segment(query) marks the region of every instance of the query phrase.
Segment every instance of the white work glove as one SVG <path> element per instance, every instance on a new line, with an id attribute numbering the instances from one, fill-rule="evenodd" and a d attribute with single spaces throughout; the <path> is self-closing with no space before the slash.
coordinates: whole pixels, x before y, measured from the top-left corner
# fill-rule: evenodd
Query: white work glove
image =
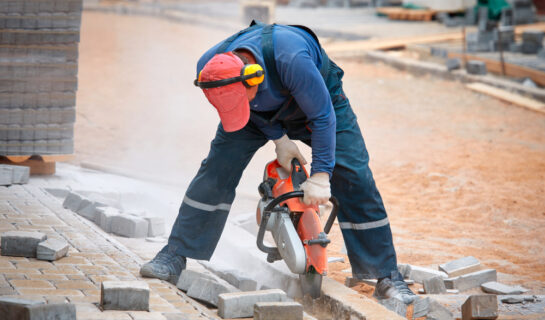
<path id="1" fill-rule="evenodd" d="M 327 203 L 331 197 L 329 177 L 329 174 L 325 172 L 319 172 L 314 174 L 310 177 L 304 182 L 300 185 L 300 189 L 304 191 L 304 195 L 303 202 L 308 205 L 322 205 Z"/>
<path id="2" fill-rule="evenodd" d="M 276 146 L 275 151 L 277 155 L 277 159 L 280 165 L 290 173 L 292 168 L 291 163 L 293 158 L 297 158 L 302 165 L 306 165 L 307 163 L 305 159 L 294 142 L 289 139 L 287 135 L 283 135 L 280 139 L 273 140 Z"/>

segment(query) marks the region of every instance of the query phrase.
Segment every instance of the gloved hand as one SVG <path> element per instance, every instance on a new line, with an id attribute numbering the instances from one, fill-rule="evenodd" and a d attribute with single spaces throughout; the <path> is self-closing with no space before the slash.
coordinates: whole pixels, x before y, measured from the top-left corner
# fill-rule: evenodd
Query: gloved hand
<path id="1" fill-rule="evenodd" d="M 325 172 L 318 172 L 309 177 L 305 182 L 300 185 L 300 189 L 304 191 L 304 195 L 303 202 L 308 205 L 315 205 L 326 204 L 331 196 L 329 178 L 329 174 Z"/>
<path id="2" fill-rule="evenodd" d="M 280 139 L 273 140 L 276 146 L 275 151 L 277 155 L 277 159 L 280 165 L 289 172 L 291 172 L 291 162 L 293 158 L 297 158 L 302 165 L 306 165 L 307 163 L 305 159 L 294 142 L 289 139 L 287 135 L 283 135 Z"/>

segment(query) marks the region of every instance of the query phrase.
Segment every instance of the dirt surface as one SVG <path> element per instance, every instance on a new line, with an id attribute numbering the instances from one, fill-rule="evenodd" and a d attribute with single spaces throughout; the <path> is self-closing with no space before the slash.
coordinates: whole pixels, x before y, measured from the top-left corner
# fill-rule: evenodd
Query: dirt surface
<path id="1" fill-rule="evenodd" d="M 467 255 L 475 255 L 485 266 L 499 270 L 501 282 L 522 284 L 537 293 L 544 293 L 545 275 L 545 234 L 545 116 L 525 110 L 467 90 L 462 84 L 429 77 L 416 77 L 380 64 L 368 64 L 356 61 L 335 60 L 345 71 L 345 90 L 358 117 L 371 158 L 371 167 L 389 213 L 399 262 L 431 267 Z M 148 18 L 85 12 L 83 16 L 80 58 L 76 132 L 76 163 L 88 162 L 164 177 L 183 187 L 188 185 L 206 154 L 218 122 L 217 115 L 192 83 L 196 62 L 202 52 L 228 35 L 220 31 Z M 265 163 L 275 156 L 270 144 L 256 154 L 241 181 L 232 215 L 253 210 L 258 198 L 256 190 Z M 342 282 L 350 271 L 348 262 L 330 264 L 330 276 Z M 339 228 L 332 230 L 333 242 L 329 248 L 331 256 L 341 256 L 342 241 Z M 369 287 L 360 287 L 360 291 L 370 294 Z M 310 159 L 310 151 L 305 147 L 304 152 Z"/>

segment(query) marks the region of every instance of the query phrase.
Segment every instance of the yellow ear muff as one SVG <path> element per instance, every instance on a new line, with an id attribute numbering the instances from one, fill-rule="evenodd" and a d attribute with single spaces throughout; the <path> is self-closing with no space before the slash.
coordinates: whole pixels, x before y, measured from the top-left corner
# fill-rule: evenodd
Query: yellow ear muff
<path id="1" fill-rule="evenodd" d="M 253 74 L 259 71 L 261 71 L 261 76 L 255 77 L 248 79 L 245 81 L 247 85 L 251 86 L 255 86 L 263 82 L 264 78 L 264 72 L 262 67 L 258 64 L 249 64 L 244 66 L 242 74 L 244 75 L 244 76 Z"/>
<path id="2" fill-rule="evenodd" d="M 197 81 L 200 82 L 201 80 L 202 70 L 201 70 L 198 75 Z"/>

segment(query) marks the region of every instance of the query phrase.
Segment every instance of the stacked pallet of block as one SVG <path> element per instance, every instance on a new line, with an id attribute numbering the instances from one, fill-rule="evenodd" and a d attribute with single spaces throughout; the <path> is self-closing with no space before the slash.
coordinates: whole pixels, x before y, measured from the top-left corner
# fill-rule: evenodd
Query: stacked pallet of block
<path id="1" fill-rule="evenodd" d="M 49 155 L 73 153 L 73 130 L 75 119 L 75 97 L 77 86 L 78 46 L 82 7 L 82 0 L 2 0 L 0 4 L 0 155 Z"/>

